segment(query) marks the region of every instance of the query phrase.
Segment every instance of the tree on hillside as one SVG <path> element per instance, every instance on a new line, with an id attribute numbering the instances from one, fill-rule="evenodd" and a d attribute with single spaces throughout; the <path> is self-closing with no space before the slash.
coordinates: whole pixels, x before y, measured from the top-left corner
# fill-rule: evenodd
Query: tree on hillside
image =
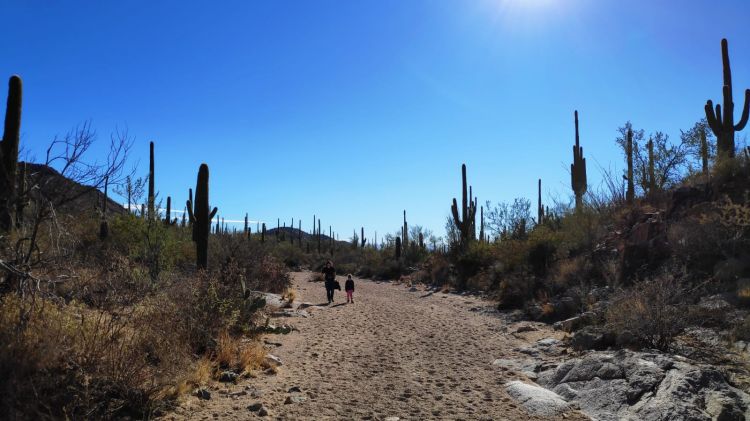
<path id="1" fill-rule="evenodd" d="M 649 191 L 649 155 L 647 145 L 649 140 L 653 141 L 654 172 L 654 185 L 657 190 L 668 188 L 679 182 L 689 158 L 689 148 L 682 142 L 676 144 L 671 142 L 668 135 L 659 131 L 652 133 L 646 138 L 644 130 L 633 129 L 630 120 L 618 129 L 619 136 L 615 140 L 620 146 L 625 158 L 627 153 L 627 131 L 632 129 L 633 137 L 633 175 L 636 188 L 642 195 Z"/>
<path id="2" fill-rule="evenodd" d="M 702 144 L 701 138 L 704 134 L 707 147 L 707 155 L 709 166 L 714 162 L 717 152 L 716 139 L 705 118 L 697 122 L 689 129 L 685 131 L 681 131 L 681 141 L 685 146 L 689 158 L 687 164 L 687 169 L 690 174 L 696 173 L 702 171 Z"/>

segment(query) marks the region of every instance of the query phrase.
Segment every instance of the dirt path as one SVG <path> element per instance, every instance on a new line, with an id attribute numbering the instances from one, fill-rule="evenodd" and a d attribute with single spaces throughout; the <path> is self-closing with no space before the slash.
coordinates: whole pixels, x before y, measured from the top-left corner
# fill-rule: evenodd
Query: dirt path
<path id="1" fill-rule="evenodd" d="M 522 375 L 491 364 L 494 359 L 519 355 L 512 349 L 524 346 L 542 337 L 553 337 L 556 333 L 546 330 L 518 334 L 510 332 L 507 325 L 496 315 L 475 310 L 491 305 L 477 298 L 421 290 L 411 291 L 403 285 L 356 280 L 355 304 L 345 304 L 345 295 L 338 292 L 333 306 L 309 307 L 310 318 L 284 318 L 275 322 L 291 324 L 300 330 L 287 335 L 269 335 L 267 341 L 282 344 L 269 351 L 282 359 L 283 365 L 276 375 L 261 374 L 258 378 L 243 380 L 236 385 L 218 385 L 209 401 L 190 397 L 169 419 L 249 419 L 258 417 L 258 412 L 248 411 L 248 406 L 261 402 L 268 412 L 266 419 L 348 419 L 385 420 L 392 416 L 405 420 L 441 419 L 490 420 L 536 420 L 506 394 L 503 384 Z M 325 291 L 322 284 L 308 282 L 309 273 L 293 273 L 293 279 L 299 295 L 298 302 L 325 303 Z M 569 413 L 560 418 L 583 419 L 578 413 Z M 299 401 L 284 404 L 290 396 Z M 300 392 L 288 392 L 296 386 Z"/>

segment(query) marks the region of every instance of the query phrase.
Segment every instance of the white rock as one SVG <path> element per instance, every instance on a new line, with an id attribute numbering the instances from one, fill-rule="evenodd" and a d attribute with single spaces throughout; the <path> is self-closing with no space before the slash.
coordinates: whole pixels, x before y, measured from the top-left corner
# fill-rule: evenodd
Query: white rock
<path id="1" fill-rule="evenodd" d="M 524 408 L 530 413 L 534 415 L 549 417 L 557 415 L 570 409 L 568 403 L 560 396 L 555 393 L 540 386 L 528 384 L 517 380 L 506 383 L 505 387 L 509 395 L 521 403 Z"/>

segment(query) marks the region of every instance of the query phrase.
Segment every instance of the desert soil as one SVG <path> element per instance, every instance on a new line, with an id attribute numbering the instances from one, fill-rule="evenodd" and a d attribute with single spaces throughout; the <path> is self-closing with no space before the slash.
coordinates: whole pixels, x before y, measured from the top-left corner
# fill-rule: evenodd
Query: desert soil
<path id="1" fill-rule="evenodd" d="M 528 420 L 541 419 L 530 415 L 505 392 L 504 384 L 509 380 L 524 379 L 523 375 L 491 364 L 495 358 L 512 358 L 519 355 L 514 349 L 528 345 L 543 337 L 560 338 L 562 334 L 546 328 L 524 333 L 515 333 L 516 328 L 491 311 L 493 304 L 480 298 L 425 290 L 421 287 L 414 291 L 405 285 L 356 280 L 355 303 L 345 304 L 345 294 L 337 292 L 334 304 L 308 307 L 309 318 L 279 318 L 271 321 L 277 325 L 290 324 L 299 330 L 286 335 L 266 335 L 269 352 L 281 358 L 283 364 L 276 375 L 260 373 L 256 378 L 241 379 L 237 384 L 216 383 L 212 387 L 210 401 L 188 396 L 175 411 L 163 418 L 179 420 L 200 420 L 219 419 L 238 420 L 260 418 L 257 411 L 249 411 L 248 406 L 259 403 L 268 411 L 267 419 L 300 420 L 340 419 L 353 420 L 419 420 L 431 419 L 472 420 Z M 296 302 L 326 303 L 323 284 L 310 282 L 310 272 L 295 272 L 292 276 L 298 295 Z M 577 411 L 560 415 L 559 419 L 587 419 Z M 285 403 L 293 395 L 296 402 Z"/>

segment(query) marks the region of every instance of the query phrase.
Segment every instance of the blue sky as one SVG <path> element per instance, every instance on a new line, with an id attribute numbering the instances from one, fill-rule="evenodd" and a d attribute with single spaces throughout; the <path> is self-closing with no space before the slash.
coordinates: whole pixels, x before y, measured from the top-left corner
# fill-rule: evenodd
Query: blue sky
<path id="1" fill-rule="evenodd" d="M 628 119 L 648 132 L 662 130 L 674 137 L 702 117 L 705 99 L 721 99 L 720 38 L 729 38 L 736 98 L 750 85 L 750 1 L 489 0 L 257 1 L 216 2 L 154 1 L 98 2 L 0 1 L 4 23 L 0 77 L 18 73 L 24 78 L 23 149 L 40 160 L 50 139 L 89 119 L 104 146 L 115 127 L 127 127 L 136 140 L 132 158 L 140 161 L 140 174 L 148 170 L 148 140 L 156 142 L 157 190 L 181 204 L 194 184 L 200 162 L 208 163 L 211 173 L 211 201 L 227 219 L 258 219 L 271 222 L 301 218 L 308 230 L 314 213 L 344 237 L 363 225 L 368 234 L 397 231 L 405 208 L 411 224 L 423 225 L 442 235 L 452 198 L 460 195 L 460 165 L 465 162 L 478 200 L 507 201 L 520 196 L 536 199 L 536 179 L 543 178 L 546 200 L 570 195 L 568 167 L 572 157 L 574 108 L 580 112 L 581 142 L 589 164 L 589 183 L 599 183 L 598 166 L 622 166 L 614 141 L 616 129 Z M 101 159 L 102 148 L 96 148 L 91 157 Z"/>

